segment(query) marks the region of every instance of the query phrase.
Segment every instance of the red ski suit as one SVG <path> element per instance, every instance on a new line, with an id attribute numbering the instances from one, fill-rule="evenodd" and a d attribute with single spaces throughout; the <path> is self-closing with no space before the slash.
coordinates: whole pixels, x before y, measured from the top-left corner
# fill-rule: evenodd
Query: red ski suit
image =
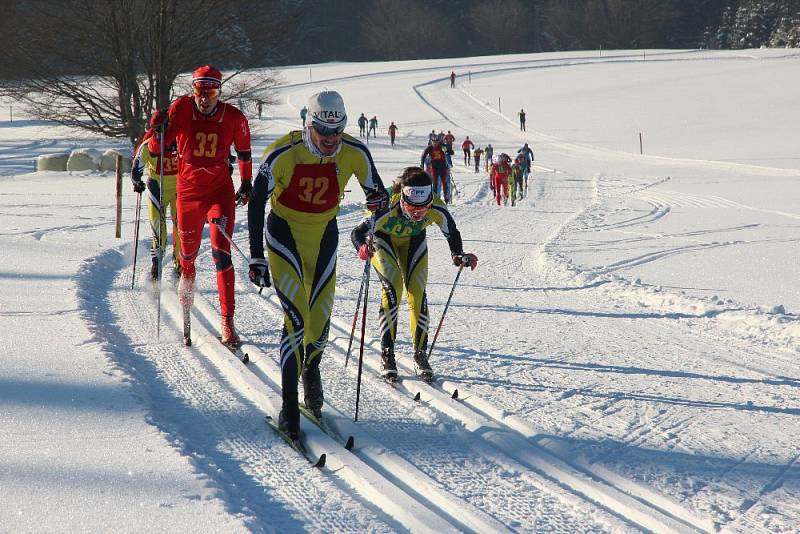
<path id="1" fill-rule="evenodd" d="M 252 179 L 251 142 L 248 121 L 242 112 L 234 106 L 220 102 L 211 114 L 205 116 L 197 109 L 191 96 L 183 96 L 171 104 L 168 113 L 168 125 L 165 137 L 166 146 L 175 140 L 178 148 L 177 209 L 181 251 L 180 262 L 183 276 L 193 279 L 195 275 L 194 262 L 200 246 L 204 224 L 208 221 L 213 261 L 214 259 L 221 311 L 223 316 L 232 316 L 234 312 L 234 272 L 230 255 L 230 244 L 210 220 L 220 218 L 226 233 L 232 236 L 235 219 L 235 192 L 228 164 L 231 144 L 236 148 L 241 180 L 247 181 Z"/>
<path id="2" fill-rule="evenodd" d="M 490 174 L 490 179 L 493 184 L 497 205 L 500 205 L 501 201 L 501 187 L 503 199 L 508 197 L 508 179 L 510 171 L 510 167 L 506 162 L 493 164 L 491 167 Z"/>

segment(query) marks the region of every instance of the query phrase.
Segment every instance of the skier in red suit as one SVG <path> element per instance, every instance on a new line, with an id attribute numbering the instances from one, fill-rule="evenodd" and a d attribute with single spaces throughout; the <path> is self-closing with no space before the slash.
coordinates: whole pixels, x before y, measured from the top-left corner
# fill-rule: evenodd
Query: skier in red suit
<path id="1" fill-rule="evenodd" d="M 172 103 L 167 112 L 159 111 L 152 116 L 151 125 L 156 128 L 166 123 L 165 143 L 168 147 L 173 141 L 177 141 L 178 153 L 177 206 L 178 224 L 181 241 L 180 263 L 182 272 L 178 290 L 181 302 L 186 309 L 192 306 L 193 286 L 196 272 L 194 263 L 200 246 L 204 224 L 208 221 L 213 260 L 216 267 L 216 275 L 222 319 L 221 336 L 223 343 L 238 346 L 240 341 L 233 324 L 234 306 L 234 271 L 231 259 L 230 244 L 211 220 L 218 218 L 229 237 L 233 233 L 236 203 L 246 204 L 252 188 L 251 138 L 248 121 L 242 112 L 234 106 L 220 101 L 222 79 L 221 72 L 207 64 L 195 70 L 192 79 L 192 94 L 183 96 Z M 241 182 L 239 190 L 235 192 L 228 161 L 232 144 L 236 149 Z"/>

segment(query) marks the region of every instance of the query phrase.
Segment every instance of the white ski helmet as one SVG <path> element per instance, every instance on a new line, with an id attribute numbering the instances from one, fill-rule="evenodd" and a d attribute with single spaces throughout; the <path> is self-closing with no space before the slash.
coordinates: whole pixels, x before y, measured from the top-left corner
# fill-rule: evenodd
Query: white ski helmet
<path id="1" fill-rule="evenodd" d="M 341 133 L 345 128 L 347 121 L 347 116 L 343 100 L 340 94 L 335 91 L 321 91 L 311 96 L 308 101 L 306 119 L 306 126 L 313 126 L 317 132 L 323 135 L 330 135 L 336 133 Z"/>

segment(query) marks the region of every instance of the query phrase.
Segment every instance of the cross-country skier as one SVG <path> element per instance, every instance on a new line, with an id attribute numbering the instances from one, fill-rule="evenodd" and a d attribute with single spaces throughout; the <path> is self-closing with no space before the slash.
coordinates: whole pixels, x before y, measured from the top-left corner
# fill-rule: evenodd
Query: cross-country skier
<path id="1" fill-rule="evenodd" d="M 449 170 L 444 145 L 442 145 L 437 136 L 425 150 L 421 156 L 420 165 L 423 169 L 426 167 L 426 159 L 430 165 L 430 174 L 433 178 L 433 190 L 438 195 L 443 195 L 449 185 L 448 180 Z"/>
<path id="2" fill-rule="evenodd" d="M 177 206 L 181 256 L 180 263 L 182 272 L 178 288 L 179 298 L 185 309 L 192 306 L 195 275 L 195 261 L 200 245 L 205 222 L 218 218 L 229 236 L 233 233 L 236 202 L 247 203 L 251 188 L 252 168 L 249 124 L 244 114 L 236 107 L 219 101 L 222 87 L 221 72 L 208 64 L 196 69 L 192 76 L 192 94 L 181 97 L 172 103 L 167 112 L 159 111 L 155 112 L 150 125 L 155 129 L 166 123 L 165 147 L 177 142 L 178 153 Z M 230 244 L 215 224 L 210 224 L 209 229 L 213 260 L 215 264 L 220 306 L 222 314 L 221 339 L 227 346 L 238 346 L 240 341 L 234 327 L 234 271 L 230 254 Z M 237 153 L 241 184 L 238 192 L 234 190 L 228 161 L 232 144 Z"/>
<path id="3" fill-rule="evenodd" d="M 359 128 L 359 137 L 366 137 L 366 131 L 368 120 L 362 112 L 357 121 Z M 304 126 L 305 128 L 305 121 Z"/>
<path id="4" fill-rule="evenodd" d="M 135 192 L 140 193 L 147 189 L 149 204 L 148 214 L 153 235 L 151 246 L 151 280 L 158 280 L 161 258 L 166 248 L 167 235 L 166 220 L 162 219 L 162 213 L 166 216 L 166 208 L 169 207 L 172 223 L 173 245 L 173 268 L 179 276 L 181 271 L 179 259 L 180 243 L 176 202 L 176 186 L 178 167 L 177 148 L 174 143 L 165 149 L 163 172 L 163 187 L 161 183 L 161 165 L 159 132 L 151 128 L 145 134 L 135 152 L 131 172 L 131 178 Z M 142 179 L 145 169 L 148 176 L 146 185 Z"/>
<path id="5" fill-rule="evenodd" d="M 427 339 L 429 320 L 426 293 L 428 269 L 428 253 L 425 228 L 433 224 L 437 224 L 447 240 L 455 266 L 463 264 L 474 270 L 477 265 L 477 257 L 473 253 L 463 254 L 461 236 L 451 215 L 442 200 L 432 190 L 432 179 L 421 167 L 407 167 L 393 185 L 389 207 L 374 214 L 374 235 L 375 251 L 371 261 L 382 283 L 382 300 L 380 312 L 382 359 L 382 376 L 389 381 L 397 380 L 397 370 L 394 349 L 397 330 L 399 305 L 405 284 L 410 315 L 410 324 L 413 355 L 417 374 L 422 380 L 430 381 L 434 378 L 427 354 Z M 366 261 L 369 256 L 367 238 L 371 224 L 370 218 L 366 218 L 351 232 L 351 239 L 361 259 Z"/>
<path id="6" fill-rule="evenodd" d="M 396 131 L 397 133 L 398 128 L 393 121 L 392 121 L 388 129 L 389 134 L 390 138 L 391 146 L 395 146 Z"/>
<path id="7" fill-rule="evenodd" d="M 490 181 L 492 182 L 496 200 L 498 207 L 501 203 L 501 193 L 503 198 L 503 204 L 507 206 L 508 194 L 508 181 L 510 172 L 510 168 L 508 156 L 504 154 L 500 154 L 497 158 L 497 162 L 492 165 L 490 172 Z"/>
<path id="8" fill-rule="evenodd" d="M 265 207 L 270 200 L 270 208 L 266 223 L 266 238 L 272 279 L 284 312 L 284 323 L 280 347 L 282 402 L 278 425 L 295 440 L 299 431 L 298 378 L 302 377 L 305 406 L 320 417 L 324 398 L 319 366 L 327 342 L 336 284 L 336 253 L 339 235 L 336 217 L 346 184 L 354 174 L 366 195 L 368 207 L 374 210 L 387 204 L 388 197 L 369 151 L 363 143 L 344 132 L 347 116 L 342 96 L 336 91 L 323 91 L 310 96 L 305 128 L 301 131 L 291 131 L 267 147 L 255 181 L 248 213 L 251 259 L 249 279 L 262 288 L 269 279 L 264 251 Z"/>
<path id="9" fill-rule="evenodd" d="M 484 150 L 485 164 L 485 170 L 487 173 L 490 169 L 490 167 L 493 163 L 494 149 L 490 142 Z"/>
<path id="10" fill-rule="evenodd" d="M 525 172 L 523 166 L 516 162 L 511 167 L 511 173 L 509 177 L 510 195 L 512 203 L 512 207 L 515 206 L 517 199 L 521 200 L 523 197 L 523 181 Z"/>
<path id="11" fill-rule="evenodd" d="M 474 145 L 467 135 L 466 138 L 462 143 L 461 147 L 464 154 L 464 165 L 469 165 L 471 160 L 471 151 L 474 149 Z"/>
<path id="12" fill-rule="evenodd" d="M 480 147 L 476 147 L 473 153 L 474 169 L 475 173 L 478 173 L 480 164 L 481 157 L 484 151 Z"/>

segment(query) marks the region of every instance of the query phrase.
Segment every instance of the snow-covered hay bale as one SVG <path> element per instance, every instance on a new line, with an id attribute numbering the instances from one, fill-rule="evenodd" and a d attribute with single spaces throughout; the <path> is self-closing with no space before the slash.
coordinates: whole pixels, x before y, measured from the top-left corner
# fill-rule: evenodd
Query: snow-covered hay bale
<path id="1" fill-rule="evenodd" d="M 100 166 L 100 171 L 116 171 L 116 160 L 118 155 L 122 157 L 122 173 L 130 172 L 131 166 L 130 158 L 118 150 L 112 149 L 107 149 L 102 155 Z"/>
<path id="2" fill-rule="evenodd" d="M 98 171 L 100 168 L 100 163 L 102 159 L 102 155 L 100 151 L 92 148 L 81 148 L 72 151 L 67 162 L 67 171 Z"/>
<path id="3" fill-rule="evenodd" d="M 67 153 L 56 153 L 52 154 L 47 154 L 39 155 L 36 160 L 36 167 L 37 171 L 56 171 L 65 172 L 67 169 L 67 163 L 70 155 Z"/>

